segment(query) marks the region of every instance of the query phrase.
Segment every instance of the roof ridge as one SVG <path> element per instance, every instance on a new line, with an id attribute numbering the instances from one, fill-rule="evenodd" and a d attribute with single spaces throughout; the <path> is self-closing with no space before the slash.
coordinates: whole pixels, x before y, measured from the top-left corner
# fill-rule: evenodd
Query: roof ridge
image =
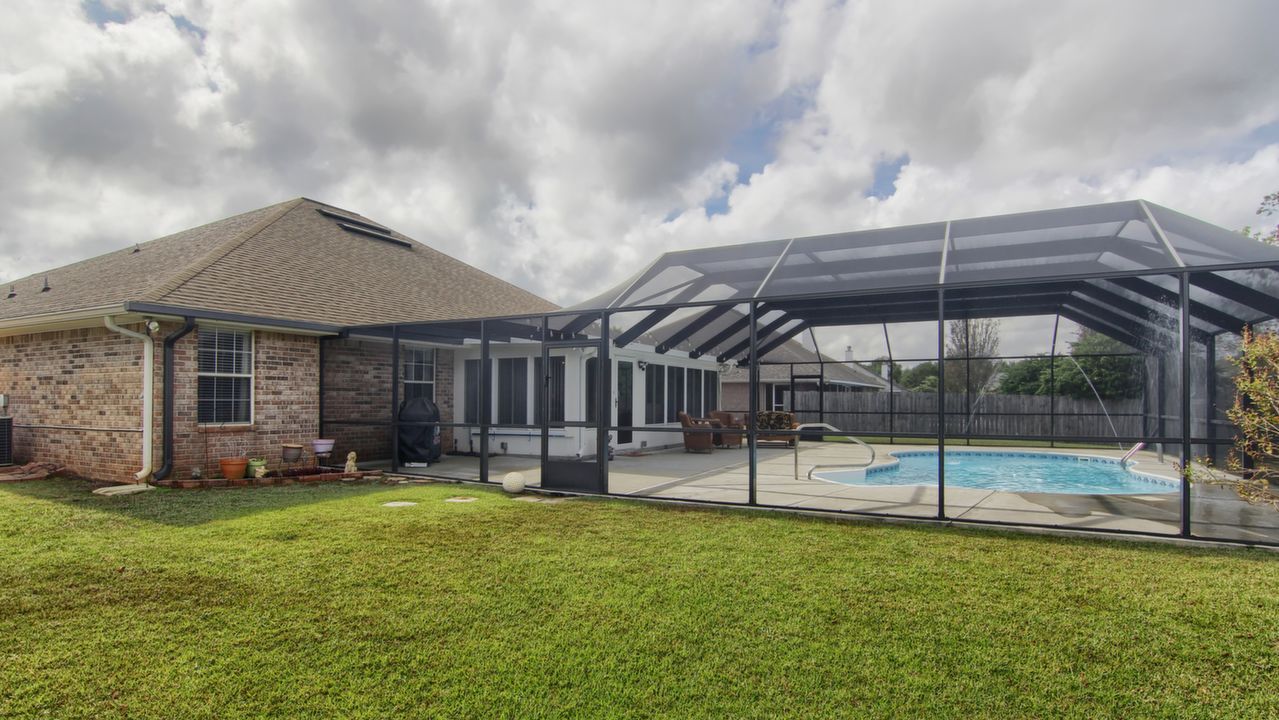
<path id="1" fill-rule="evenodd" d="M 305 202 L 305 198 L 299 197 L 281 204 L 279 208 L 241 233 L 231 238 L 154 289 L 146 293 L 139 299 L 143 301 L 159 301 L 182 286 L 277 221 L 289 212 Z"/>

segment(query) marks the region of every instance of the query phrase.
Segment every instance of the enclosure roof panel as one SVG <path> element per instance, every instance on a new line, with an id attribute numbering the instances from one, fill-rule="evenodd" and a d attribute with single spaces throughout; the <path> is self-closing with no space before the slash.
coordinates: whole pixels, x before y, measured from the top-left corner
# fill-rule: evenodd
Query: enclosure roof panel
<path id="1" fill-rule="evenodd" d="M 1279 316 L 1279 249 L 1155 204 L 1129 201 L 665 253 L 625 282 L 547 320 L 548 340 L 599 336 L 599 313 L 608 313 L 616 327 L 609 340 L 620 348 L 637 341 L 661 353 L 682 349 L 689 357 L 741 363 L 753 354 L 764 360 L 810 328 L 1055 314 L 1142 350 L 1166 350 L 1179 346 L 1184 318 L 1189 340 L 1199 344 Z M 541 331 L 492 325 L 489 332 L 532 340 Z M 423 337 L 451 338 L 450 329 L 412 328 Z"/>
<path id="2" fill-rule="evenodd" d="M 810 295 L 855 294 L 884 290 L 921 290 L 947 286 L 1046 280 L 1226 266 L 1279 261 L 1279 249 L 1149 202 L 1134 200 L 879 229 L 671 252 L 620 285 L 578 305 L 574 309 L 612 309 L 726 300 L 766 300 Z"/>

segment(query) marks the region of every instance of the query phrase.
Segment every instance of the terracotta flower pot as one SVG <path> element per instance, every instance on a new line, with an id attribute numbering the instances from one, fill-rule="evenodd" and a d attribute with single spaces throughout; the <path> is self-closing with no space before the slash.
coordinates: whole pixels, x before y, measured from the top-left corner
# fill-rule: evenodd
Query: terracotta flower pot
<path id="1" fill-rule="evenodd" d="M 248 463 L 248 457 L 219 458 L 219 464 L 221 472 L 224 478 L 228 480 L 236 480 L 244 478 Z"/>

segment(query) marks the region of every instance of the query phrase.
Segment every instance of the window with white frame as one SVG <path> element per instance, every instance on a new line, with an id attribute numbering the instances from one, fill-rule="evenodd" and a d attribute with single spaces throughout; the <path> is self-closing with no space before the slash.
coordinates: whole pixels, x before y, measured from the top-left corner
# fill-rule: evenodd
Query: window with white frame
<path id="1" fill-rule="evenodd" d="M 403 361 L 402 366 L 403 396 L 405 400 L 423 397 L 434 400 L 435 370 L 435 350 L 430 348 L 402 348 Z"/>
<path id="2" fill-rule="evenodd" d="M 771 385 L 771 410 L 779 412 L 786 411 L 786 402 L 788 393 L 791 388 L 787 385 L 779 384 Z"/>
<path id="3" fill-rule="evenodd" d="M 198 422 L 204 424 L 247 424 L 253 422 L 253 332 L 215 327 L 201 326 L 198 332 L 198 389 L 197 408 Z"/>

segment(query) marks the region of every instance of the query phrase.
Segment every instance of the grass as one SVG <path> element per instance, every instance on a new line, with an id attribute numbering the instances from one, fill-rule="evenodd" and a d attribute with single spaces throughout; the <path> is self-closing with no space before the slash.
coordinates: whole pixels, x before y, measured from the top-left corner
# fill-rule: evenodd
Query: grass
<path id="1" fill-rule="evenodd" d="M 309 486 L 204 492 L 159 490 L 132 497 L 98 498 L 81 482 L 54 480 L 0 487 L 0 717 L 131 718 L 318 717 L 897 717 L 1258 718 L 1279 716 L 1279 557 L 1262 551 L 1214 550 L 945 528 L 823 521 L 779 514 L 695 509 L 610 500 L 523 504 L 490 489 L 459 486 Z M 463 492 L 479 499 L 466 505 L 442 501 Z M 418 502 L 414 507 L 382 508 L 391 499 Z"/>

